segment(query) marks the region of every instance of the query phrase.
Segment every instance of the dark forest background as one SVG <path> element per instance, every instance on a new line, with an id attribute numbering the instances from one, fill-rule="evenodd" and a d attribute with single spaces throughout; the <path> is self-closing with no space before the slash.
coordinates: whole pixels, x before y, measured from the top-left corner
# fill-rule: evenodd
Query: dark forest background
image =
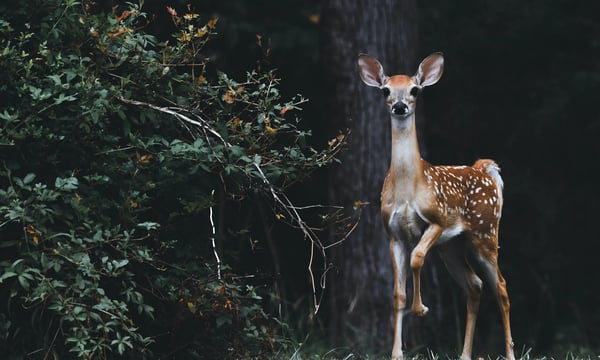
<path id="1" fill-rule="evenodd" d="M 445 70 L 440 82 L 422 93 L 418 115 L 423 158 L 434 164 L 470 164 L 479 158 L 494 158 L 501 167 L 505 186 L 505 201 L 500 233 L 500 266 L 508 283 L 516 355 L 562 356 L 566 353 L 591 354 L 600 352 L 599 268 L 597 264 L 598 232 L 595 218 L 600 212 L 597 175 L 600 151 L 600 1 L 535 0 L 529 1 L 358 1 L 351 4 L 338 1 L 257 0 L 147 1 L 142 6 L 151 19 L 144 31 L 168 40 L 176 29 L 165 8 L 169 5 L 183 14 L 187 8 L 209 18 L 219 17 L 216 38 L 204 48 L 213 63 L 232 78 L 243 77 L 249 68 L 275 69 L 281 79 L 280 90 L 284 99 L 300 94 L 310 100 L 302 105 L 300 128 L 312 131 L 311 145 L 320 148 L 346 128 L 352 129 L 338 162 L 319 169 L 304 181 L 289 188 L 288 194 L 293 203 L 344 205 L 350 214 L 354 204 L 361 201 L 359 227 L 348 239 L 326 251 L 326 285 L 320 310 L 315 316 L 311 285 L 306 268 L 311 249 L 302 234 L 278 223 L 262 231 L 274 239 L 254 248 L 245 240 L 223 239 L 224 261 L 240 274 L 253 274 L 262 293 L 264 309 L 287 323 L 286 334 L 307 348 L 345 348 L 356 353 L 386 355 L 391 347 L 391 271 L 386 240 L 378 215 L 379 191 L 389 160 L 388 120 L 380 93 L 361 84 L 355 65 L 357 55 L 365 51 L 378 58 L 389 73 L 413 73 L 421 59 L 436 50 L 445 53 Z M 424 266 L 424 300 L 431 312 L 421 320 L 408 314 L 405 333 L 408 352 L 425 351 L 459 353 L 464 324 L 464 306 L 461 294 L 433 251 Z M 495 299 L 485 289 L 475 337 L 475 353 L 501 354 L 502 332 Z M 100 10 L 111 11 L 113 4 L 97 4 Z M 349 311 L 349 298 L 356 299 L 356 307 Z M 379 109 L 371 116 L 366 104 Z M 356 155 L 357 149 L 369 155 Z"/>
<path id="2" fill-rule="evenodd" d="M 416 63 L 432 52 L 443 51 L 446 64 L 442 80 L 423 94 L 419 116 L 424 118 L 421 130 L 425 158 L 435 164 L 469 164 L 482 157 L 495 158 L 501 166 L 506 198 L 501 228 L 500 262 L 508 282 L 516 347 L 532 348 L 533 353 L 541 354 L 558 350 L 597 349 L 600 314 L 596 308 L 600 295 L 597 283 L 600 273 L 595 265 L 597 237 L 593 217 L 599 213 L 597 181 L 595 171 L 600 153 L 600 112 L 597 101 L 600 90 L 600 40 L 599 4 L 593 1 L 452 1 L 416 2 L 416 48 L 403 49 L 399 33 L 397 43 L 393 41 L 396 34 L 380 34 L 391 38 L 386 47 L 398 46 L 393 59 L 374 53 L 389 72 L 414 72 Z M 221 14 L 223 21 L 222 34 L 232 36 L 230 51 L 223 53 L 223 59 L 235 70 L 240 49 L 253 53 L 252 40 L 256 31 L 271 39 L 271 64 L 282 73 L 284 87 L 291 93 L 300 92 L 311 100 L 304 108 L 303 118 L 319 140 L 325 141 L 335 134 L 326 114 L 335 95 L 323 80 L 322 54 L 323 24 L 310 22 L 311 16 L 320 15 L 322 2 L 261 1 L 243 5 L 213 3 L 206 9 Z M 463 316 L 462 297 L 441 266 L 435 290 L 443 293 L 430 317 L 454 311 Z M 495 301 L 489 295 L 482 305 L 477 337 L 498 337 L 497 344 L 502 344 Z M 446 326 L 441 329 L 430 323 L 429 337 L 448 337 L 432 342 L 457 347 L 459 335 L 447 335 L 463 328 L 453 316 L 446 315 Z M 312 196 L 325 200 L 327 191 L 318 177 L 298 191 L 300 197 Z M 353 83 L 336 85 L 334 92 L 362 86 L 355 72 L 343 79 Z M 294 272 L 302 284 L 302 262 L 286 261 L 288 270 Z M 381 21 L 403 19 L 402 13 L 382 15 Z M 370 2 L 358 1 L 355 10 L 366 12 Z M 354 132 L 349 141 L 350 148 L 362 134 Z M 349 57 L 363 51 L 367 48 L 348 49 Z M 377 191 L 368 200 L 376 207 L 379 195 Z M 375 178 L 384 176 L 360 170 Z M 367 119 L 386 122 L 388 117 Z M 353 239 L 341 246 L 353 247 Z M 352 23 L 344 30 L 352 34 Z M 339 185 L 329 182 L 330 191 Z M 328 172 L 340 171 L 333 166 Z M 419 319 L 409 326 L 418 326 Z M 376 219 L 370 225 L 379 226 Z M 366 283 L 378 280 L 362 279 Z"/>

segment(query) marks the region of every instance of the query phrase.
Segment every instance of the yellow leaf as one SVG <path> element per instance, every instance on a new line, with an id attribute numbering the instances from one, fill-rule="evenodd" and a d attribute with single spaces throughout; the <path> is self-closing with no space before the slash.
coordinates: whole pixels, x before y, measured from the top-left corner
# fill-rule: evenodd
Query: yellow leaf
<path id="1" fill-rule="evenodd" d="M 354 202 L 354 210 L 356 210 L 363 206 L 369 205 L 371 203 L 367 202 L 358 200 Z"/>
<path id="2" fill-rule="evenodd" d="M 28 234 L 35 234 L 36 232 L 35 227 L 34 229 L 33 225 L 29 224 L 28 226 L 27 224 L 26 230 Z"/>
<path id="3" fill-rule="evenodd" d="M 285 219 L 285 215 L 280 213 L 276 213 L 278 214 L 275 214 L 276 219 L 280 220 L 281 219 Z"/>
<path id="4" fill-rule="evenodd" d="M 194 303 L 192 302 L 187 302 L 187 305 L 188 309 L 191 313 L 195 313 L 196 309 L 196 307 Z"/>
<path id="5" fill-rule="evenodd" d="M 135 209 L 136 208 L 140 205 L 139 204 L 137 201 L 133 200 L 131 200 L 130 203 L 130 207 Z"/>
<path id="6" fill-rule="evenodd" d="M 191 41 L 191 37 L 190 34 L 186 33 L 184 33 L 177 39 L 181 42 L 187 42 Z"/>
<path id="7" fill-rule="evenodd" d="M 185 20 L 189 20 L 188 21 L 199 17 L 199 15 L 195 13 L 188 13 L 183 16 Z"/>
<path id="8" fill-rule="evenodd" d="M 140 154 L 136 152 L 136 156 L 138 163 L 144 164 L 148 164 L 152 158 L 152 155 L 150 154 L 140 155 Z"/>
<path id="9" fill-rule="evenodd" d="M 319 23 L 320 17 L 318 14 L 310 14 L 308 18 L 309 22 L 313 24 L 317 24 Z"/>
<path id="10" fill-rule="evenodd" d="M 266 127 L 265 125 L 265 130 L 267 134 L 271 135 L 276 133 L 277 131 L 277 129 L 272 127 L 268 125 Z"/>
<path id="11" fill-rule="evenodd" d="M 33 236 L 33 237 L 32 239 L 35 244 L 38 245 L 39 241 L 39 238 L 37 236 Z"/>
<path id="12" fill-rule="evenodd" d="M 148 154 L 141 156 L 140 159 L 140 163 L 145 164 L 149 163 L 151 158 L 152 158 L 152 155 Z"/>
<path id="13" fill-rule="evenodd" d="M 241 126 L 242 122 L 242 120 L 237 117 L 236 117 L 230 121 L 229 125 L 231 129 L 235 129 Z"/>
<path id="14" fill-rule="evenodd" d="M 216 18 L 214 18 L 208 21 L 207 25 L 210 29 L 214 29 L 215 28 L 217 23 L 219 19 L 217 16 Z"/>
<path id="15" fill-rule="evenodd" d="M 200 38 L 207 34 L 208 32 L 205 25 L 203 27 L 199 29 L 194 33 L 194 37 L 199 38 Z"/>
<path id="16" fill-rule="evenodd" d="M 200 75 L 197 79 L 197 82 L 200 84 L 202 84 L 206 82 L 206 77 L 204 75 Z"/>

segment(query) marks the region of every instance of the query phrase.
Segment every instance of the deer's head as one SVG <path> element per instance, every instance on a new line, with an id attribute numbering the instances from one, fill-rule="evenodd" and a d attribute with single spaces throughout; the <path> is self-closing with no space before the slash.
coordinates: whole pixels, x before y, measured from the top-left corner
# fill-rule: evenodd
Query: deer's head
<path id="1" fill-rule="evenodd" d="M 443 71 L 444 61 L 442 53 L 434 53 L 425 58 L 420 64 L 417 72 L 414 76 L 400 75 L 387 76 L 384 72 L 383 68 L 380 62 L 372 56 L 365 54 L 361 54 L 358 59 L 359 73 L 364 83 L 369 86 L 380 88 L 385 96 L 388 110 L 393 117 L 406 118 L 413 114 L 416 104 L 416 99 L 422 88 L 435 84 L 441 78 Z"/>

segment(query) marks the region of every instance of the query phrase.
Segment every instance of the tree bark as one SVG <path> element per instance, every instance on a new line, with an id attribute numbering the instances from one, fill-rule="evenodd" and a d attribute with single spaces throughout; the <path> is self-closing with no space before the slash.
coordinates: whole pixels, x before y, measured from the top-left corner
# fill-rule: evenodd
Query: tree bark
<path id="1" fill-rule="evenodd" d="M 387 238 L 380 215 L 380 192 L 390 162 L 390 123 L 383 96 L 380 92 L 363 84 L 359 77 L 356 64 L 359 53 L 367 53 L 379 59 L 389 74 L 401 73 L 411 74 L 415 71 L 417 42 L 416 29 L 416 5 L 414 0 L 349 1 L 337 0 L 326 0 L 323 5 L 321 18 L 322 34 L 321 50 L 327 99 L 325 111 L 334 129 L 351 129 L 348 148 L 340 155 L 342 164 L 329 170 L 329 201 L 333 204 L 351 207 L 355 201 L 369 202 L 362 210 L 360 224 L 350 238 L 332 250 L 332 261 L 337 271 L 330 271 L 328 299 L 330 306 L 329 332 L 335 345 L 350 344 L 365 349 L 381 349 L 384 354 L 391 348 L 392 334 L 392 284 L 393 276 Z"/>

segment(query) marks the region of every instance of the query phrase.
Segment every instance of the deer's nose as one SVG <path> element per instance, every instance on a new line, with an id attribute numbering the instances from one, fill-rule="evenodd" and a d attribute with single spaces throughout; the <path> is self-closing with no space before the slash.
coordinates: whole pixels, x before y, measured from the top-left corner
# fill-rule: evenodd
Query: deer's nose
<path id="1" fill-rule="evenodd" d="M 402 102 L 396 102 L 392 107 L 392 113 L 398 115 L 403 115 L 407 114 L 408 110 L 408 106 Z"/>

